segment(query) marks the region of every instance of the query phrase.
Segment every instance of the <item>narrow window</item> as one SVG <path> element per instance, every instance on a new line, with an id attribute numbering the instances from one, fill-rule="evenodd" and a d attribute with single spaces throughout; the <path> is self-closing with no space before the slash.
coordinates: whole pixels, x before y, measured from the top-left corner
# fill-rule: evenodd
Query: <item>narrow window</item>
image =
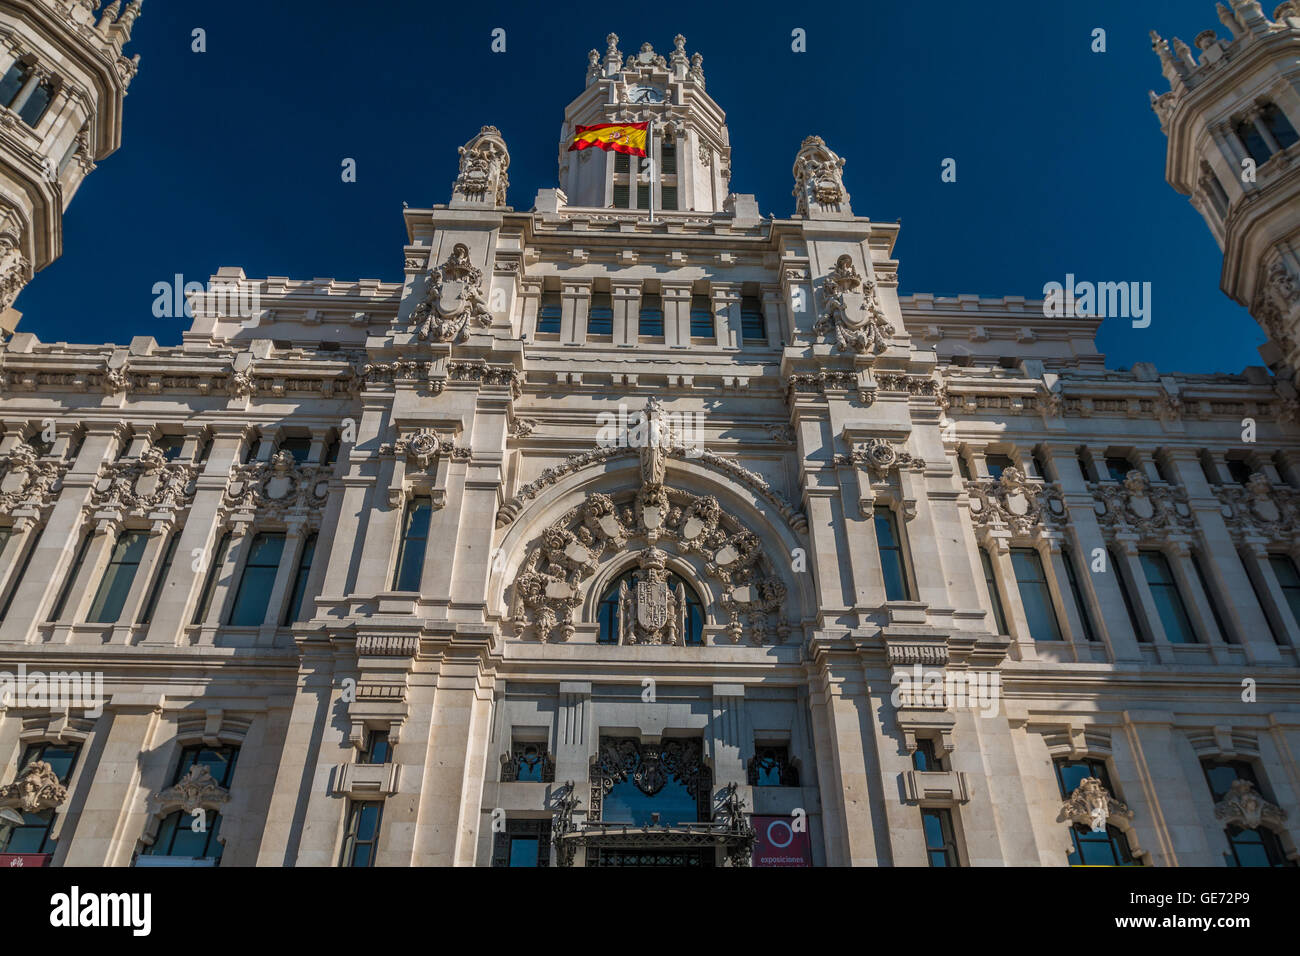
<path id="1" fill-rule="evenodd" d="M 151 621 L 171 569 L 176 548 L 180 538 L 180 532 L 176 531 L 170 538 L 165 550 L 161 566 L 156 576 L 145 605 L 138 621 L 139 625 L 148 625 Z"/>
<path id="2" fill-rule="evenodd" d="M 630 190 L 628 184 L 615 184 L 613 187 L 613 193 L 612 204 L 614 208 L 625 209 L 630 208 Z"/>
<path id="3" fill-rule="evenodd" d="M 636 188 L 636 194 L 637 208 L 640 210 L 648 210 L 650 205 L 651 187 L 649 183 L 638 184 Z"/>
<path id="4" fill-rule="evenodd" d="M 1267 127 L 1282 149 L 1286 149 L 1295 144 L 1300 138 L 1284 113 L 1275 104 L 1270 104 L 1262 110 L 1262 117 Z"/>
<path id="5" fill-rule="evenodd" d="M 979 552 L 986 586 L 991 600 L 994 619 L 998 634 L 1004 635 L 1009 633 L 1002 601 L 991 558 L 986 549 L 980 547 Z"/>
<path id="6" fill-rule="evenodd" d="M 345 867 L 367 868 L 374 865 L 382 817 L 383 801 L 353 801 L 350 805 L 344 842 L 341 865 Z"/>
<path id="7" fill-rule="evenodd" d="M 1251 120 L 1247 119 L 1238 123 L 1235 128 L 1236 134 L 1250 156 L 1254 159 L 1257 164 L 1262 164 L 1268 160 L 1270 152 L 1266 142 L 1261 134 Z"/>
<path id="8" fill-rule="evenodd" d="M 273 587 L 282 555 L 285 536 L 281 533 L 261 533 L 254 537 L 243 569 L 228 623 L 233 626 L 259 626 L 265 620 L 271 601 Z"/>
<path id="9" fill-rule="evenodd" d="M 14 809 L 22 819 L 22 824 L 16 824 L 0 842 L 0 852 L 11 854 L 49 854 L 54 852 L 56 843 L 51 834 L 56 819 L 57 809 L 49 809 L 36 812 L 26 812 Z M 27 745 L 18 764 L 18 775 L 22 774 L 33 762 L 40 761 L 48 763 L 62 785 L 67 786 L 79 753 L 79 746 L 43 742 Z M 0 834 L 4 834 L 4 828 L 0 828 Z"/>
<path id="10" fill-rule="evenodd" d="M 744 344 L 755 344 L 762 345 L 767 343 L 767 335 L 762 304 L 759 299 L 752 297 L 742 297 L 741 310 L 742 340 Z"/>
<path id="11" fill-rule="evenodd" d="M 1086 640 L 1093 641 L 1097 640 L 1092 620 L 1075 569 L 1072 557 L 1068 549 L 1062 548 L 1061 555 L 1069 587 L 1080 619 Z"/>
<path id="12" fill-rule="evenodd" d="M 1014 463 L 1010 457 L 1002 454 L 986 455 L 985 461 L 989 476 L 994 479 L 1000 479 L 1005 471 L 1010 468 L 1014 467 Z"/>
<path id="13" fill-rule="evenodd" d="M 616 152 L 614 155 L 614 169 L 615 173 L 630 173 L 630 154 Z"/>
<path id="14" fill-rule="evenodd" d="M 757 752 L 749 764 L 747 778 L 750 785 L 757 787 L 799 787 L 799 772 L 791 763 L 787 746 L 765 745 L 757 748 Z"/>
<path id="15" fill-rule="evenodd" d="M 16 60 L 9 68 L 0 82 L 0 104 L 11 108 L 16 97 L 26 83 L 31 73 L 31 65 Z"/>
<path id="16" fill-rule="evenodd" d="M 165 460 L 170 462 L 178 460 L 183 452 L 185 441 L 184 435 L 164 435 L 156 442 L 154 447 L 161 452 Z"/>
<path id="17" fill-rule="evenodd" d="M 545 292 L 542 296 L 538 313 L 536 330 L 538 334 L 559 334 L 561 330 L 562 300 L 559 292 Z"/>
<path id="18" fill-rule="evenodd" d="M 639 315 L 639 337 L 662 337 L 664 333 L 664 322 L 661 298 L 658 294 L 646 293 L 641 296 Z"/>
<path id="19" fill-rule="evenodd" d="M 372 730 L 367 735 L 364 749 L 359 756 L 358 763 L 370 765 L 381 765 L 390 762 L 392 754 L 392 748 L 388 731 Z"/>
<path id="20" fill-rule="evenodd" d="M 1239 484 L 1244 485 L 1248 483 L 1252 473 L 1252 469 L 1248 463 L 1240 459 L 1231 458 L 1226 460 L 1227 469 L 1232 480 Z"/>
<path id="21" fill-rule="evenodd" d="M 325 456 L 322 462 L 323 465 L 332 465 L 337 462 L 340 450 L 340 439 L 336 436 L 329 443 L 325 451 Z"/>
<path id="22" fill-rule="evenodd" d="M 1057 615 L 1051 597 L 1040 556 L 1036 550 L 1031 548 L 1017 548 L 1011 550 L 1011 558 L 1022 603 L 1032 639 L 1039 641 L 1060 641 L 1062 637 Z"/>
<path id="23" fill-rule="evenodd" d="M 955 867 L 959 865 L 956 850 L 950 810 L 942 808 L 924 808 L 921 812 L 926 841 L 927 856 L 931 867 Z"/>
<path id="24" fill-rule="evenodd" d="M 678 194 L 677 187 L 672 185 L 661 185 L 661 200 L 663 209 L 669 211 L 676 211 L 678 208 Z"/>
<path id="25" fill-rule="evenodd" d="M 901 539 L 895 514 L 892 509 L 884 506 L 876 506 L 874 510 L 874 522 L 884 581 L 887 601 L 903 601 L 912 600 Z"/>
<path id="26" fill-rule="evenodd" d="M 218 575 L 225 562 L 231 539 L 231 532 L 226 532 L 222 536 L 214 553 L 206 575 L 200 600 L 191 623 L 195 625 L 203 623 L 208 613 L 215 591 Z"/>
<path id="27" fill-rule="evenodd" d="M 1300 575 L 1293 560 L 1288 555 L 1272 554 L 1268 559 L 1293 616 L 1300 625 Z"/>
<path id="28" fill-rule="evenodd" d="M 513 744 L 508 760 L 502 763 L 502 782 L 554 782 L 554 762 L 543 743 L 525 742 Z"/>
<path id="29" fill-rule="evenodd" d="M 588 334 L 595 335 L 612 335 L 613 329 L 613 311 L 611 295 L 609 292 L 597 292 L 592 295 L 589 308 L 587 330 Z"/>
<path id="30" fill-rule="evenodd" d="M 1190 554 L 1191 563 L 1201 588 L 1210 607 L 1218 632 L 1225 643 L 1235 643 L 1222 617 L 1216 592 L 1212 589 L 1206 576 L 1199 555 L 1193 550 Z"/>
<path id="31" fill-rule="evenodd" d="M 1132 464 L 1127 458 L 1121 457 L 1107 457 L 1105 460 L 1105 466 L 1110 480 L 1121 483 L 1126 479 L 1128 472 L 1134 470 Z"/>
<path id="32" fill-rule="evenodd" d="M 278 444 L 277 452 L 288 452 L 298 464 L 305 463 L 308 459 L 312 442 L 311 438 L 303 437 L 289 437 L 284 439 Z"/>
<path id="33" fill-rule="evenodd" d="M 1255 599 L 1268 626 L 1271 635 L 1275 643 L 1279 645 L 1283 644 L 1271 614 L 1270 614 L 1260 591 L 1260 586 L 1254 575 L 1249 572 L 1250 562 L 1242 553 L 1237 552 L 1251 586 Z"/>
<path id="34" fill-rule="evenodd" d="M 661 174 L 668 175 L 676 174 L 678 170 L 676 144 L 672 142 L 661 142 Z"/>
<path id="35" fill-rule="evenodd" d="M 694 338 L 715 338 L 715 326 L 713 310 L 709 298 L 704 295 L 695 295 L 691 297 L 690 312 L 690 335 Z"/>
<path id="36" fill-rule="evenodd" d="M 943 770 L 942 762 L 938 758 L 934 740 L 930 738 L 917 738 L 917 749 L 912 752 L 912 764 L 914 770 L 924 772 L 938 772 Z"/>
<path id="37" fill-rule="evenodd" d="M 1143 550 L 1139 554 L 1143 570 L 1166 635 L 1171 643 L 1196 643 L 1197 639 L 1166 556 L 1158 551 Z"/>
<path id="38" fill-rule="evenodd" d="M 54 86 L 48 82 L 41 82 L 33 90 L 18 112 L 20 117 L 27 126 L 35 128 L 44 116 L 54 96 Z"/>
<path id="39" fill-rule="evenodd" d="M 86 532 L 78 552 L 53 608 L 47 620 L 51 622 L 57 621 L 61 618 L 75 582 L 79 575 L 94 537 L 93 529 Z"/>
<path id="40" fill-rule="evenodd" d="M 419 592 L 432 510 L 431 497 L 414 497 L 407 505 L 393 586 L 394 591 Z"/>
<path id="41" fill-rule="evenodd" d="M 1107 555 L 1113 572 L 1136 639 L 1140 642 L 1146 642 L 1148 639 L 1144 630 L 1141 626 L 1128 588 L 1123 563 L 1113 550 L 1107 549 Z"/>
<path id="42" fill-rule="evenodd" d="M 282 620 L 282 626 L 288 626 L 298 621 L 312 566 L 317 539 L 317 534 L 312 533 L 305 540 L 295 576 L 291 598 Z"/>
<path id="43" fill-rule="evenodd" d="M 507 821 L 505 829 L 496 833 L 492 866 L 497 867 L 549 867 L 551 835 L 551 820 L 524 819 Z"/>

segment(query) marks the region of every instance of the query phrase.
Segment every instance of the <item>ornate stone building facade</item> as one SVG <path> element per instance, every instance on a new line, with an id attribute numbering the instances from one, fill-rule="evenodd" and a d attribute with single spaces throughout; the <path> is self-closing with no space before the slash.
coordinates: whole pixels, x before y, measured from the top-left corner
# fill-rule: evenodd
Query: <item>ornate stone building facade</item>
<path id="1" fill-rule="evenodd" d="M 259 279 L 223 269 L 175 348 L 142 336 L 110 352 L 15 334 L 0 358 L 0 671 L 97 675 L 103 701 L 69 703 L 19 687 L 0 712 L 0 807 L 12 808 L 5 852 L 25 863 L 289 865 L 990 865 L 1294 863 L 1297 844 L 1300 455 L 1295 400 L 1261 367 L 1233 376 L 1108 369 L 1094 345 L 1096 317 L 1045 318 L 1040 301 L 898 294 L 897 225 L 876 223 L 852 210 L 843 157 L 814 135 L 793 156 L 791 216 L 762 218 L 754 196 L 732 193 L 726 119 L 681 36 L 666 57 L 647 44 L 626 57 L 611 34 L 559 130 L 560 182 L 522 212 L 505 205 L 510 154 L 500 129 L 486 125 L 464 145 L 448 204 L 405 211 L 404 281 Z M 649 159 L 568 146 L 577 125 L 650 122 Z M 225 303 L 256 299 L 253 315 L 232 315 Z"/>

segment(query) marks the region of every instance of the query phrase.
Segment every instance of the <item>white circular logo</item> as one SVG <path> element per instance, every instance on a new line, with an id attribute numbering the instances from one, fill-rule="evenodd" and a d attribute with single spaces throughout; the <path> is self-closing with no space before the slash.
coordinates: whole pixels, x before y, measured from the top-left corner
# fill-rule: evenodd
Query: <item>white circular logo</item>
<path id="1" fill-rule="evenodd" d="M 783 820 L 775 820 L 769 824 L 766 833 L 766 837 L 769 844 L 775 848 L 784 848 L 789 846 L 793 841 L 794 832 L 789 823 Z M 773 835 L 773 831 L 779 827 L 785 828 L 787 836 L 784 842 L 778 842 Z"/>

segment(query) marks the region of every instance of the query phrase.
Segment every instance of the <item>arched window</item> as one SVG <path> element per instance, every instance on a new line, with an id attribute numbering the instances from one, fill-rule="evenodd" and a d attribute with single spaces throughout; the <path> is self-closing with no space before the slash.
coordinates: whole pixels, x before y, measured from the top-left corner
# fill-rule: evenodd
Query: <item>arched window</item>
<path id="1" fill-rule="evenodd" d="M 629 589 L 634 589 L 644 572 L 639 569 L 631 569 L 618 577 L 607 589 L 597 609 L 597 618 L 599 625 L 598 644 L 618 644 L 618 610 L 620 586 L 626 581 Z M 666 574 L 670 590 L 679 598 L 684 594 L 686 599 L 686 623 L 684 643 L 688 645 L 702 645 L 704 619 L 703 606 L 696 592 L 683 578 L 671 571 Z"/>

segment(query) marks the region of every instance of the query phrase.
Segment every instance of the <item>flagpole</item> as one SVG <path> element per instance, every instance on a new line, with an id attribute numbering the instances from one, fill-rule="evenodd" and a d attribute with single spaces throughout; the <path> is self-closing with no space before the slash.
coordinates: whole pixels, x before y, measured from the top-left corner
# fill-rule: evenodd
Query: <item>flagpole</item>
<path id="1" fill-rule="evenodd" d="M 653 117 L 647 121 L 647 131 L 646 150 L 648 161 L 648 174 L 649 180 L 648 199 L 649 222 L 654 223 L 654 208 L 653 197 L 654 183 L 653 134 Z"/>

